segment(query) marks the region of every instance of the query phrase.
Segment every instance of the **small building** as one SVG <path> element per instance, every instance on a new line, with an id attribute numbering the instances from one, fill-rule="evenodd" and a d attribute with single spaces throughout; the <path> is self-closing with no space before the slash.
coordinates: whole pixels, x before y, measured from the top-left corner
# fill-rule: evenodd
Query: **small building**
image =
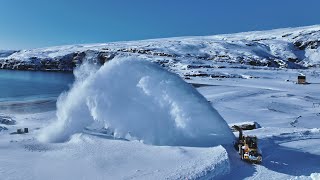
<path id="1" fill-rule="evenodd" d="M 19 130 L 18 128 L 16 134 L 20 134 L 29 133 L 29 129 L 27 128 L 21 129 L 23 128 L 19 128 Z"/>
<path id="2" fill-rule="evenodd" d="M 22 134 L 23 133 L 22 129 L 17 129 L 17 134 Z"/>
<path id="3" fill-rule="evenodd" d="M 298 78 L 298 84 L 306 84 L 306 76 L 304 75 L 299 75 Z"/>

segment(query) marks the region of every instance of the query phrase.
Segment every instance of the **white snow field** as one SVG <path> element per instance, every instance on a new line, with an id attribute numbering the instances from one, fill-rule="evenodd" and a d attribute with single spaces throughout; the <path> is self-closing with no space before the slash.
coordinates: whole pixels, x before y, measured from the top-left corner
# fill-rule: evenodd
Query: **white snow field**
<path id="1" fill-rule="evenodd" d="M 319 41 L 320 25 L 311 27 L 291 28 L 260 32 L 254 32 L 204 37 L 190 37 L 102 44 L 65 46 L 6 53 L 8 58 L 16 58 L 28 61 L 30 57 L 54 58 L 73 52 L 79 52 L 87 50 L 103 50 L 130 49 L 134 51 L 119 54 L 101 67 L 87 64 L 80 66 L 74 72 L 76 79 L 70 90 L 64 93 L 58 98 L 56 111 L 38 110 L 34 113 L 0 112 L 0 118 L 9 117 L 17 122 L 13 125 L 3 120 L 0 126 L 0 179 L 228 179 L 297 179 L 320 180 L 320 96 Z M 226 123 L 230 125 L 256 122 L 258 129 L 244 131 L 244 135 L 255 135 L 259 138 L 258 145 L 262 152 L 263 160 L 261 164 L 253 164 L 242 161 L 232 145 L 233 138 L 237 133 L 232 134 Z M 254 66 L 241 63 L 238 57 L 243 57 L 243 60 L 258 59 L 260 63 L 268 59 L 270 55 L 279 63 L 280 67 Z M 175 57 L 134 53 L 135 49 L 142 49 L 176 55 Z M 28 127 L 30 132 L 26 134 L 10 134 L 20 128 Z M 301 74 L 306 75 L 307 84 L 297 84 L 297 77 Z M 204 54 L 221 59 L 210 60 L 201 58 Z M 302 42 L 306 44 L 297 44 L 301 49 L 294 47 L 292 42 Z M 221 60 L 227 54 L 229 59 Z M 295 65 L 290 62 L 297 58 Z M 157 63 L 162 65 L 164 69 L 160 68 Z M 177 75 L 184 78 L 183 82 Z M 166 69 L 178 75 L 167 72 Z M 197 89 L 192 89 L 191 84 Z"/>
<path id="2" fill-rule="evenodd" d="M 257 129 L 249 131 L 244 131 L 244 134 L 255 135 L 259 138 L 259 146 L 262 151 L 263 161 L 261 165 L 254 165 L 239 161 L 239 155 L 232 151 L 232 148 L 228 151 L 230 159 L 231 169 L 231 173 L 223 178 L 226 179 L 318 179 L 317 175 L 320 171 L 320 105 L 319 91 L 320 85 L 320 72 L 318 69 L 306 70 L 294 70 L 240 69 L 236 69 L 233 73 L 240 74 L 248 74 L 253 75 L 257 78 L 247 79 L 234 78 L 216 79 L 202 79 L 198 78 L 191 82 L 200 82 L 203 84 L 209 84 L 212 86 L 201 86 L 198 89 L 213 105 L 227 122 L 231 125 L 244 122 L 256 122 L 262 127 Z M 297 77 L 300 73 L 304 73 L 309 79 L 310 84 L 304 85 L 300 85 L 295 83 Z"/>
<path id="3" fill-rule="evenodd" d="M 40 143 L 34 140 L 34 133 L 19 137 L 8 137 L 2 134 L 0 149 L 0 169 L 1 179 L 28 179 L 32 180 L 37 179 L 114 179 L 193 179 L 211 177 L 221 177 L 221 175 L 228 173 L 230 169 L 228 155 L 225 149 L 221 146 L 204 148 L 188 147 L 150 146 L 137 141 L 114 140 L 114 139 L 102 136 L 95 136 L 84 134 L 77 134 L 72 136 L 71 140 L 66 143 L 56 144 Z"/>

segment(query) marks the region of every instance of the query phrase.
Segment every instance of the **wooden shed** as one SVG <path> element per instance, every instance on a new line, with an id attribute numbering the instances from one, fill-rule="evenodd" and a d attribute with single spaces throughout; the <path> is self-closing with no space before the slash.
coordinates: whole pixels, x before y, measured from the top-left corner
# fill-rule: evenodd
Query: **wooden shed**
<path id="1" fill-rule="evenodd" d="M 304 75 L 298 75 L 298 84 L 306 84 L 306 76 Z"/>

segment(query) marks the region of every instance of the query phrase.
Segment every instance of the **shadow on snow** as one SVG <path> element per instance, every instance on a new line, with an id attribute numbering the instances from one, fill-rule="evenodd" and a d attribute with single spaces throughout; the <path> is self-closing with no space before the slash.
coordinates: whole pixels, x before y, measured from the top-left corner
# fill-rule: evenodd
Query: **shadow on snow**
<path id="1" fill-rule="evenodd" d="M 298 149 L 290 148 L 281 146 L 275 143 L 275 141 L 271 139 L 261 140 L 261 144 L 263 144 L 263 154 L 264 156 L 262 165 L 269 169 L 273 171 L 290 175 L 295 176 L 308 176 L 312 173 L 320 171 L 320 156 L 306 152 L 299 151 Z"/>

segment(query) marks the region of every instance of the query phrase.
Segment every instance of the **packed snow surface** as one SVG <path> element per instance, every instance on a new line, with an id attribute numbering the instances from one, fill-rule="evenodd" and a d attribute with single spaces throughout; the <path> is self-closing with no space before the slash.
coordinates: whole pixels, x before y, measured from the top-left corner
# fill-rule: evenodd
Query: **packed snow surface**
<path id="1" fill-rule="evenodd" d="M 21 179 L 32 180 L 55 179 L 68 179 L 72 180 L 85 179 L 101 180 L 108 179 L 194 179 L 212 177 L 220 177 L 230 171 L 228 155 L 225 149 L 221 146 L 204 148 L 188 147 L 152 146 L 135 141 L 127 141 L 107 139 L 86 134 L 79 134 L 73 135 L 68 143 L 40 143 L 31 139 L 34 134 L 26 134 L 23 138 L 17 136 L 4 136 L 0 140 L 0 169 L 1 179 Z M 13 138 L 11 142 L 7 141 L 6 138 Z"/>
<path id="2" fill-rule="evenodd" d="M 80 68 L 76 74 L 77 78 L 73 88 L 68 93 L 61 96 L 58 101 L 57 114 L 58 119 L 49 128 L 45 129 L 40 137 L 41 140 L 52 142 L 59 142 L 68 140 L 72 134 L 81 132 L 86 128 L 91 130 L 108 129 L 114 137 L 132 140 L 140 140 L 147 144 L 162 145 L 205 146 L 213 146 L 221 144 L 231 144 L 234 137 L 225 121 L 203 96 L 195 89 L 190 85 L 185 82 L 178 76 L 169 72 L 157 65 L 140 59 L 123 58 L 113 60 L 99 69 L 84 67 Z"/>

